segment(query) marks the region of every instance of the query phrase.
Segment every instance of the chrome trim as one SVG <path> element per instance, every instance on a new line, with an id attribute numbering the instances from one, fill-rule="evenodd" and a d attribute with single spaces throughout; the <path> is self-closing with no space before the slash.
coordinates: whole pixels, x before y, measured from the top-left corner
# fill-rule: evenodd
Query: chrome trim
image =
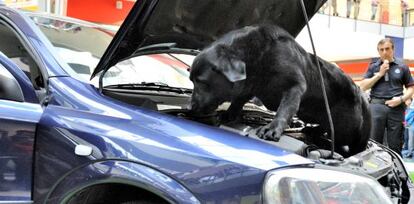
<path id="1" fill-rule="evenodd" d="M 33 201 L 0 201 L 0 204 L 33 204 Z"/>

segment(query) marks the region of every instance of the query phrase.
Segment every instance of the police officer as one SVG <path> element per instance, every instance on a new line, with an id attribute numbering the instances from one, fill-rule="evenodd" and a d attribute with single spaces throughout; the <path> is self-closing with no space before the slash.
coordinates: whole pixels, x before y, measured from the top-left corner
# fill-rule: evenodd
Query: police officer
<path id="1" fill-rule="evenodd" d="M 386 131 L 388 146 L 399 154 L 401 154 L 403 131 L 404 112 L 406 107 L 404 102 L 412 97 L 414 90 L 414 82 L 409 69 L 401 60 L 394 58 L 394 42 L 389 38 L 385 38 L 378 42 L 377 48 L 380 58 L 373 60 L 369 66 L 360 85 L 361 89 L 365 91 L 366 90 L 371 89 L 370 94 L 370 108 L 372 116 L 372 123 L 371 138 L 380 143 L 383 143 L 384 134 Z M 406 89 L 404 92 L 404 86 Z"/>

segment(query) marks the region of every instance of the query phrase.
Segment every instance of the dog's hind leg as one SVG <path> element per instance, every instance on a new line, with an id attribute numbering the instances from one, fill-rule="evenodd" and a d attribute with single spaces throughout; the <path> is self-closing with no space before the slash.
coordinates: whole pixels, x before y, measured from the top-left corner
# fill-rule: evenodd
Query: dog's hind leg
<path id="1" fill-rule="evenodd" d="M 294 115 L 298 111 L 300 104 L 302 96 L 306 89 L 306 85 L 303 83 L 292 87 L 284 92 L 278 108 L 277 109 L 275 117 L 272 122 L 264 126 L 259 128 L 257 132 L 257 136 L 264 139 L 278 141 L 286 126 L 288 122 Z"/>

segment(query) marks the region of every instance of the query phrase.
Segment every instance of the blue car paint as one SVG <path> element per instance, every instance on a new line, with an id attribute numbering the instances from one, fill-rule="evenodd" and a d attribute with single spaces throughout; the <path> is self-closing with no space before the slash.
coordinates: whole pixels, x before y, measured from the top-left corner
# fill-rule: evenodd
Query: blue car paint
<path id="1" fill-rule="evenodd" d="M 202 155 L 205 154 L 215 155 L 220 159 L 229 157 L 228 160 L 237 161 L 240 155 L 245 159 L 249 158 L 243 151 L 247 151 L 252 154 L 258 153 L 250 156 L 252 158 L 260 158 L 264 161 L 273 161 L 269 168 L 261 165 L 254 160 L 246 162 L 246 165 L 266 170 L 280 166 L 288 165 L 295 165 L 303 162 L 307 163 L 310 161 L 301 157 L 285 159 L 285 155 L 292 155 L 292 154 L 260 141 L 244 137 L 221 129 L 215 128 L 161 113 L 129 105 L 102 95 L 97 89 L 89 84 L 84 83 L 69 77 L 50 79 L 51 98 L 50 105 L 46 109 L 44 118 L 51 116 L 56 122 L 53 126 L 59 124 L 68 129 L 85 130 L 94 134 L 127 140 L 127 143 L 144 139 L 150 139 L 154 138 L 165 149 L 167 144 L 175 150 L 183 150 Z M 219 152 L 220 148 L 232 148 L 230 152 Z M 142 136 L 136 139 L 135 136 Z M 51 113 L 48 111 L 57 111 Z M 246 161 L 238 161 L 242 163 Z"/>
<path id="2" fill-rule="evenodd" d="M 218 186 L 225 186 L 234 190 L 220 194 L 224 197 L 243 196 L 254 194 L 258 197 L 261 193 L 261 188 L 266 172 L 271 169 L 293 165 L 310 164 L 309 160 L 279 149 L 271 145 L 226 131 L 163 114 L 153 111 L 139 108 L 119 102 L 102 95 L 92 86 L 69 77 L 50 78 L 49 84 L 52 96 L 49 104 L 46 108 L 39 126 L 36 144 L 36 176 L 39 180 L 35 184 L 35 189 L 50 188 L 65 172 L 96 159 L 114 159 L 119 158 L 149 166 L 162 172 L 181 183 L 193 192 L 196 197 L 203 201 L 208 201 L 213 198 L 217 200 Z M 80 158 L 74 154 L 75 144 L 83 144 L 93 147 L 95 153 L 89 158 Z M 34 194 L 41 198 L 45 198 L 45 194 Z M 246 188 L 245 192 L 240 189 Z"/>
<path id="3" fill-rule="evenodd" d="M 25 103 L 0 99 L 0 187 L 0 201 L 24 201 L 31 200 L 32 177 L 33 173 L 32 165 L 33 161 L 33 148 L 36 126 L 40 119 L 43 111 L 42 107 L 38 103 L 33 87 L 27 77 L 14 63 L 0 52 L 0 59 L 1 65 L 7 69 L 17 81 L 22 90 L 26 102 Z"/>
<path id="4" fill-rule="evenodd" d="M 0 171 L 1 175 L 0 182 L 0 201 L 5 200 L 31 200 L 32 176 L 33 146 L 35 135 L 36 125 L 40 118 L 42 111 L 41 107 L 37 104 L 24 103 L 2 100 L 0 98 Z"/>
<path id="5" fill-rule="evenodd" d="M 68 77 L 52 50 L 50 43 L 46 42 L 43 35 L 27 17 L 21 17 L 19 12 L 0 6 L 0 16 L 8 18 L 13 27 L 17 28 L 42 64 L 43 71 L 47 71 L 48 81 L 49 104 L 45 106 L 39 124 L 35 126 L 42 112 L 40 105 L 23 113 L 8 108 L 1 112 L 1 127 L 4 134 L 11 135 L 12 129 L 4 124 L 13 124 L 15 132 L 28 129 L 29 134 L 26 142 L 33 146 L 33 139 L 36 143 L 34 155 L 27 152 L 22 153 L 29 160 L 23 165 L 23 169 L 29 169 L 22 184 L 18 183 L 15 189 L 23 189 L 25 195 L 17 198 L 12 193 L 0 198 L 6 200 L 31 200 L 42 203 L 48 194 L 55 195 L 52 187 L 59 184 L 58 181 L 71 178 L 68 172 L 83 165 L 91 165 L 98 159 L 123 159 L 126 164 L 129 160 L 131 165 L 143 165 L 173 180 L 189 190 L 201 202 L 213 201 L 219 203 L 233 197 L 247 198 L 253 196 L 253 200 L 259 201 L 265 175 L 269 170 L 283 167 L 312 164 L 308 160 L 265 143 L 222 130 L 149 110 L 131 106 L 102 95 L 97 89 L 90 85 Z M 74 149 L 77 144 L 85 144 L 93 147 L 93 154 L 88 157 L 81 157 L 74 154 Z M 90 185 L 99 178 L 100 171 L 87 173 L 92 176 L 80 180 L 77 187 Z M 144 177 L 131 177 L 132 171 L 122 175 L 130 178 L 132 183 L 140 183 Z M 72 192 L 74 186 L 61 185 L 58 192 Z M 32 87 L 24 86 L 24 93 L 33 92 Z M 160 180 L 165 185 L 175 189 L 174 184 Z M 20 81 L 28 80 L 17 73 L 15 77 Z M 5 122 L 4 118 L 14 114 L 13 119 Z M 33 178 L 33 188 L 30 195 L 28 191 Z M 147 169 L 136 168 L 139 173 L 144 173 Z M 3 186 L 11 192 L 15 186 Z M 34 156 L 34 175 L 32 175 L 32 160 Z M 80 175 L 84 173 L 81 168 L 75 173 Z M 34 115 L 32 119 L 28 119 L 28 112 Z M 7 102 L 0 101 L 6 108 Z M 5 155 L 13 155 L 8 150 Z M 116 162 L 106 164 L 116 166 Z M 36 137 L 33 136 L 36 127 Z M 24 123 L 18 120 L 31 122 Z"/>

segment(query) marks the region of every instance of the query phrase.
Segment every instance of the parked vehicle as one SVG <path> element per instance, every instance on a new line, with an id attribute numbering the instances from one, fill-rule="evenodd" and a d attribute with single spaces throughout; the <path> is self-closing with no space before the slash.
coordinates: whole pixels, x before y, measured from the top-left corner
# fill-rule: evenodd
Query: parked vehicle
<path id="1" fill-rule="evenodd" d="M 190 113 L 187 109 L 193 86 L 188 77 L 191 60 L 202 48 L 224 33 L 241 26 L 265 22 L 278 24 L 295 36 L 305 25 L 300 0 L 263 0 L 225 1 L 217 0 L 189 1 L 169 0 L 138 0 L 118 32 L 97 25 L 76 20 L 33 13 L 25 13 L 0 5 L 0 203 L 63 203 L 70 204 L 89 203 L 355 203 L 404 203 L 408 201 L 411 182 L 400 157 L 384 146 L 370 142 L 366 151 L 345 159 L 325 157 L 317 146 L 306 153 L 300 152 L 306 144 L 303 139 L 306 130 L 316 125 L 296 118 L 279 142 L 264 141 L 247 134 L 254 128 L 270 121 L 274 113 L 252 103 L 246 105 L 243 111 L 243 121 L 230 127 L 220 124 L 216 115 L 200 117 Z M 315 14 L 325 0 L 312 0 L 304 3 L 308 15 Z M 226 110 L 226 103 L 218 111 Z"/>

